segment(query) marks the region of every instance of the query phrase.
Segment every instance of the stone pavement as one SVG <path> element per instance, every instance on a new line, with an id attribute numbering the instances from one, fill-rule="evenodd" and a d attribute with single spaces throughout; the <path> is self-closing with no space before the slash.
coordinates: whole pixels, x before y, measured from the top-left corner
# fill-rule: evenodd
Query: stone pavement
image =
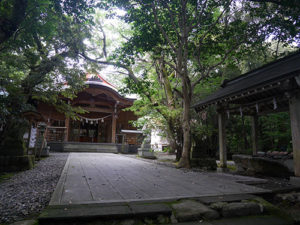
<path id="1" fill-rule="evenodd" d="M 280 217 L 272 216 L 266 215 L 268 216 L 263 215 L 265 216 L 256 216 L 250 217 L 244 218 L 246 217 L 232 218 L 219 220 L 211 221 L 203 221 L 191 222 L 181 223 L 177 223 L 177 225 L 292 225 L 293 223 L 284 219 Z"/>
<path id="2" fill-rule="evenodd" d="M 161 201 L 174 199 L 213 196 L 219 196 L 233 194 L 252 194 L 269 192 L 267 190 L 254 187 L 246 184 L 263 182 L 264 180 L 255 178 L 210 172 L 195 172 L 172 168 L 117 154 L 101 153 L 70 153 L 70 154 L 55 191 L 49 205 L 67 205 L 97 203 L 129 202 L 142 201 Z"/>

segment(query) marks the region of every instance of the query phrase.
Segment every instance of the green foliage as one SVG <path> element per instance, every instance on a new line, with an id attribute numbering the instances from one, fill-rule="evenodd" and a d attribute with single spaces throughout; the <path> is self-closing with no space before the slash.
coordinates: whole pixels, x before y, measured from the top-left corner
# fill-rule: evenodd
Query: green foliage
<path id="1" fill-rule="evenodd" d="M 286 113 L 269 114 L 271 115 L 261 117 L 259 118 L 260 126 L 260 130 L 261 132 L 259 136 L 260 145 L 262 149 L 262 150 L 266 151 L 270 150 L 275 151 L 290 151 L 292 150 L 291 141 L 291 130 L 289 112 L 284 112 Z"/>
<path id="2" fill-rule="evenodd" d="M 10 179 L 11 178 L 16 174 L 14 173 L 2 173 L 4 174 L 0 174 L 0 183 Z"/>
<path id="3" fill-rule="evenodd" d="M 90 36 L 89 29 L 92 24 L 92 19 L 91 14 L 93 10 L 93 1 L 76 0 L 72 1 L 40 0 L 34 0 L 30 1 L 22 0 L 16 0 L 12 1 L 0 1 L 0 22 L 1 26 L 0 33 L 0 124 L 1 128 L 0 130 L 0 149 L 5 149 L 9 144 L 8 139 L 15 139 L 17 143 L 22 140 L 24 129 L 14 129 L 13 127 L 23 127 L 22 112 L 29 110 L 34 110 L 39 100 L 54 106 L 61 112 L 65 112 L 71 116 L 75 116 L 82 109 L 74 109 L 67 104 L 67 99 L 73 98 L 77 92 L 83 87 L 85 75 L 84 69 L 79 60 L 79 54 L 85 47 L 83 41 Z M 16 11 L 20 14 L 15 15 Z"/>
<path id="4" fill-rule="evenodd" d="M 195 88 L 195 96 L 201 96 L 201 98 L 195 98 L 194 103 L 204 98 L 217 90 L 224 79 L 231 79 L 241 74 L 257 68 L 273 60 L 277 56 L 283 56 L 288 52 L 295 51 L 295 48 L 290 46 L 284 47 L 280 43 L 277 49 L 277 42 L 273 42 L 264 45 L 259 49 L 253 49 L 252 53 L 243 57 L 224 66 L 219 72 L 223 76 L 217 76 L 214 78 L 207 79 L 202 85 Z M 289 115 L 286 111 L 285 113 L 271 114 L 259 117 L 259 135 L 258 133 L 259 147 L 259 151 L 274 151 L 291 150 L 291 141 L 290 120 Z M 227 149 L 230 154 L 252 154 L 251 123 L 249 117 L 245 117 L 230 115 L 226 125 L 227 143 Z M 201 144 L 202 148 L 209 148 L 210 151 L 217 152 L 218 148 L 218 142 L 217 137 L 218 133 L 218 129 L 216 109 L 214 107 L 210 107 L 199 115 L 193 114 L 192 118 L 198 122 L 192 123 L 192 129 L 193 137 L 196 142 Z M 201 119 L 204 114 L 206 119 Z"/>
<path id="5" fill-rule="evenodd" d="M 299 35 L 294 32 L 294 27 L 299 27 L 297 12 L 300 11 L 295 1 L 291 4 L 281 4 L 276 8 L 274 3 L 259 3 L 252 1 L 230 1 L 226 0 L 216 1 L 152 1 L 146 0 L 140 1 L 106 0 L 104 6 L 110 8 L 118 7 L 125 11 L 124 15 L 118 16 L 131 26 L 132 34 L 115 53 L 110 59 L 114 61 L 114 65 L 127 69 L 130 79 L 126 79 L 127 87 L 126 91 L 141 94 L 141 100 L 137 102 L 133 109 L 142 115 L 160 115 L 164 124 L 168 124 L 169 128 L 174 125 L 182 129 L 170 129 L 170 134 L 179 133 L 185 137 L 184 146 L 185 156 L 189 156 L 190 146 L 190 129 L 191 121 L 190 108 L 192 101 L 201 99 L 217 88 L 222 81 L 232 78 L 251 68 L 269 60 L 269 56 L 264 58 L 262 53 L 268 46 L 265 41 L 271 38 L 278 41 L 290 41 Z M 197 137 L 207 132 L 208 136 L 215 133 L 213 126 L 203 128 L 195 126 Z M 246 131 L 246 120 L 238 121 Z M 137 75 L 133 73 L 135 65 L 139 68 Z M 268 15 L 262 10 L 267 10 L 274 12 Z M 281 24 L 292 25 L 285 29 Z M 245 148 L 247 148 L 247 138 L 244 138 Z M 149 69 L 149 65 L 155 67 L 155 71 Z M 255 57 L 259 50 L 260 59 Z M 196 93 L 199 99 L 192 99 Z M 286 31 L 286 35 L 281 34 L 282 30 Z M 148 61 L 140 65 L 140 61 Z M 244 60 L 247 55 L 249 60 Z M 292 9 L 292 5 L 297 7 Z"/>

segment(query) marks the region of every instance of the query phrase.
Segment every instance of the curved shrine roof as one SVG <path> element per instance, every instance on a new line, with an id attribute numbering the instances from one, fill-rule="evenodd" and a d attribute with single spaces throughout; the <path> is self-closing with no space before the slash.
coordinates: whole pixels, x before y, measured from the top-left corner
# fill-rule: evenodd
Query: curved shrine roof
<path id="1" fill-rule="evenodd" d="M 104 94 L 106 95 L 110 95 L 110 100 L 113 100 L 118 101 L 124 105 L 132 105 L 135 99 L 131 98 L 128 98 L 121 95 L 116 88 L 116 87 L 107 81 L 101 76 L 98 74 L 93 76 L 88 74 L 87 77 L 87 81 L 85 82 L 89 87 L 82 91 L 82 92 L 86 92 L 94 96 L 95 95 L 97 95 L 96 91 L 92 91 L 91 89 L 101 89 Z"/>

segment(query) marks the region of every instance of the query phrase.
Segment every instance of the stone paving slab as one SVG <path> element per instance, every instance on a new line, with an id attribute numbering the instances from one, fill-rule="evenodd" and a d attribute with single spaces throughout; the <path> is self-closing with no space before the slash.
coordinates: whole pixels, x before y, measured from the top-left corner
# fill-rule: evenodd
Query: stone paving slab
<path id="1" fill-rule="evenodd" d="M 98 219 L 113 219 L 113 220 L 130 218 L 149 217 L 153 217 L 158 215 L 162 215 L 171 216 L 172 210 L 168 205 L 164 204 L 140 204 L 132 203 L 104 204 L 98 203 L 100 204 L 81 204 L 48 206 L 40 215 L 38 219 L 41 224 L 53 224 L 56 222 L 63 222 L 74 221 L 78 222 Z"/>
<path id="2" fill-rule="evenodd" d="M 249 177 L 228 175 L 228 174 L 197 172 L 182 170 L 159 165 L 120 155 L 105 153 L 70 153 L 61 177 L 51 200 L 50 205 L 84 204 L 91 203 L 104 203 L 142 201 L 165 199 L 165 200 L 196 197 L 229 195 L 236 194 L 250 194 L 265 193 L 269 191 L 267 190 L 244 184 L 250 181 L 255 182 L 263 182 L 263 180 Z"/>
<path id="3" fill-rule="evenodd" d="M 43 211 L 39 216 L 39 220 L 41 223 L 58 221 L 79 220 L 89 219 L 104 218 L 113 218 L 117 219 L 126 217 L 133 214 L 131 210 L 128 205 L 122 204 L 124 205 L 105 206 L 94 204 L 88 204 L 86 205 L 68 205 L 50 206 Z"/>
<path id="4" fill-rule="evenodd" d="M 276 216 L 270 216 L 266 215 L 268 216 L 261 216 L 245 217 L 235 218 L 225 219 L 213 221 L 201 221 L 193 222 L 177 223 L 177 225 L 293 225 L 293 222 Z"/>

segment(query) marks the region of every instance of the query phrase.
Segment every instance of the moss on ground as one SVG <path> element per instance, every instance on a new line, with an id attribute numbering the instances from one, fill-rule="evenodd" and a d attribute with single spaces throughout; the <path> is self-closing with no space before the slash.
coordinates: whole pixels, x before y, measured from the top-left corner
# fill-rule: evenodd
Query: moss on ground
<path id="1" fill-rule="evenodd" d="M 4 181 L 8 180 L 16 174 L 17 173 L 3 173 L 1 174 L 0 175 L 0 183 Z"/>
<path id="2" fill-rule="evenodd" d="M 177 162 L 171 159 L 160 159 L 157 161 L 162 162 L 170 163 L 174 163 Z"/>
<path id="3" fill-rule="evenodd" d="M 285 211 L 274 205 L 262 198 L 258 197 L 253 199 L 247 200 L 250 201 L 261 204 L 263 207 L 266 213 L 270 215 L 274 215 L 282 218 L 288 221 L 292 221 L 291 217 Z"/>

